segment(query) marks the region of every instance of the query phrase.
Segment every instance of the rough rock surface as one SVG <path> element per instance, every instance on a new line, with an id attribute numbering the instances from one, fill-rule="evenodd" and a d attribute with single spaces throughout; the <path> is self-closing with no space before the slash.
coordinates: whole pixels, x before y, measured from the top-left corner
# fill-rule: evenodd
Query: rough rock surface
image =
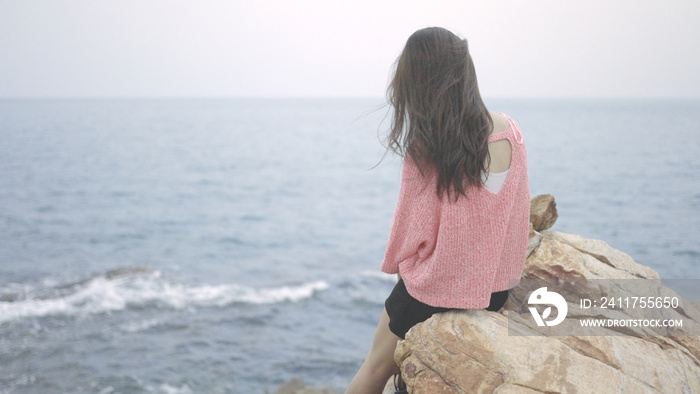
<path id="1" fill-rule="evenodd" d="M 437 315 L 410 330 L 405 340 L 398 343 L 395 357 L 411 393 L 636 393 L 700 393 L 700 337 L 626 336 L 508 336 L 508 311 L 495 312 L 475 311 L 455 311 Z M 658 274 L 648 267 L 635 263 L 630 256 L 611 247 L 602 241 L 586 239 L 580 236 L 550 231 L 539 232 L 531 229 L 531 250 L 523 274 L 523 278 L 569 278 L 604 279 L 643 278 L 658 279 Z M 682 313 L 700 323 L 700 312 L 689 303 Z"/>
<path id="2" fill-rule="evenodd" d="M 552 227 L 556 221 L 558 217 L 554 196 L 547 194 L 542 195 L 538 195 L 531 200 L 530 221 L 536 231 L 540 231 L 548 229 Z"/>

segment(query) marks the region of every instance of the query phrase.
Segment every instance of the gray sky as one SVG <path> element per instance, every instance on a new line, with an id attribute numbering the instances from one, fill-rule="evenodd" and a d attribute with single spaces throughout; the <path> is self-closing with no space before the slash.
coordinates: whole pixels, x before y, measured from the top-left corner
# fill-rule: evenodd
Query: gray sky
<path id="1" fill-rule="evenodd" d="M 410 34 L 419 28 L 436 25 L 446 27 L 469 40 L 483 96 L 494 97 L 700 97 L 700 0 L 585 0 L 383 1 L 290 0 L 279 1 L 73 0 L 51 1 L 25 0 L 0 0 L 0 97 L 108 97 L 383 96 L 390 67 Z"/>

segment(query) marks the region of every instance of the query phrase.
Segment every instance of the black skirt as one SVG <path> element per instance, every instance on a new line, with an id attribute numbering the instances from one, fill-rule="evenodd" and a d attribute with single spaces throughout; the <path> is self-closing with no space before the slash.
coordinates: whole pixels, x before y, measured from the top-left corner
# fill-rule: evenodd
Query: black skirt
<path id="1" fill-rule="evenodd" d="M 431 306 L 421 302 L 412 297 L 408 292 L 403 281 L 400 279 L 385 302 L 385 308 L 390 319 L 389 328 L 394 334 L 403 339 L 410 328 L 417 324 L 426 320 L 434 314 L 452 310 L 455 308 L 444 308 Z M 492 293 L 489 306 L 485 309 L 489 311 L 497 311 L 501 309 L 507 300 L 509 291 L 506 290 Z"/>

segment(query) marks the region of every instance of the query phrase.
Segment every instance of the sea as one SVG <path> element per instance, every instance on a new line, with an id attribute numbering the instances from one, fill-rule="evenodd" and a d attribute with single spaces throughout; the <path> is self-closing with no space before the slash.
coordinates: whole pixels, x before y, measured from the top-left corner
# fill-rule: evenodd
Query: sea
<path id="1" fill-rule="evenodd" d="M 383 303 L 397 279 L 379 271 L 398 194 L 402 160 L 386 151 L 382 142 L 390 123 L 383 99 L 299 98 L 233 99 L 0 99 L 0 393 L 274 393 L 281 383 L 297 377 L 312 386 L 343 390 L 360 366 L 370 346 Z M 700 278 L 700 99 L 512 99 L 486 99 L 488 108 L 511 115 L 520 125 L 528 147 L 531 194 L 554 194 L 560 217 L 552 229 L 605 241 L 659 272 L 662 278 Z"/>

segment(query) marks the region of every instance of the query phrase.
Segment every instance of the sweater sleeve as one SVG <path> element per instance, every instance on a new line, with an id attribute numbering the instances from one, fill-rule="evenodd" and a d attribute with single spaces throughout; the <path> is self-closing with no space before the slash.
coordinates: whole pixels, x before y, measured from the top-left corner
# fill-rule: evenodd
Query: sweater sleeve
<path id="1" fill-rule="evenodd" d="M 406 157 L 403 164 L 401 184 L 396 208 L 391 227 L 390 237 L 384 259 L 381 265 L 381 270 L 386 273 L 392 274 L 411 270 L 418 261 L 422 261 L 434 251 L 436 242 L 439 222 L 439 206 L 434 183 L 430 181 L 431 177 L 424 177 L 410 158 Z"/>

